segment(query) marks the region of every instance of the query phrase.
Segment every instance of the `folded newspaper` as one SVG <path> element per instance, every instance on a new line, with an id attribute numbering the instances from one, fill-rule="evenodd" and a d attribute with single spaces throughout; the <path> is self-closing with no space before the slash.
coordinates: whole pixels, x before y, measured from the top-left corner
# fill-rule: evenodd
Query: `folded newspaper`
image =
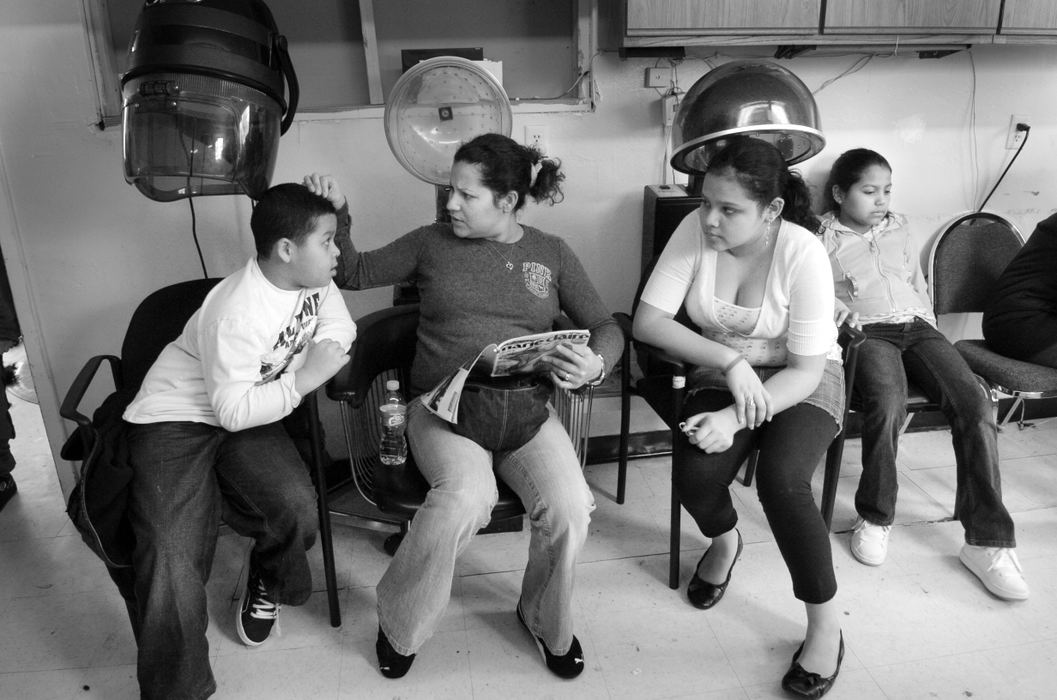
<path id="1" fill-rule="evenodd" d="M 561 330 L 512 338 L 501 343 L 488 345 L 473 358 L 448 375 L 431 390 L 422 395 L 421 399 L 427 409 L 439 417 L 451 423 L 457 422 L 459 400 L 465 383 L 469 377 L 504 377 L 519 374 L 546 373 L 550 370 L 550 365 L 541 359 L 557 354 L 556 348 L 561 345 L 585 345 L 591 337 L 588 330 Z"/>

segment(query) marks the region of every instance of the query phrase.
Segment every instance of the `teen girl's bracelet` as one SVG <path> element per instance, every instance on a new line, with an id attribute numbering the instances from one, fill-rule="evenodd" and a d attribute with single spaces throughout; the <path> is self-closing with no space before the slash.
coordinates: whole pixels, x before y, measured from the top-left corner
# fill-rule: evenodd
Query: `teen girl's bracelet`
<path id="1" fill-rule="evenodd" d="M 739 363 L 746 359 L 743 355 L 739 354 L 736 358 L 726 365 L 722 370 L 722 374 L 725 375 Z"/>

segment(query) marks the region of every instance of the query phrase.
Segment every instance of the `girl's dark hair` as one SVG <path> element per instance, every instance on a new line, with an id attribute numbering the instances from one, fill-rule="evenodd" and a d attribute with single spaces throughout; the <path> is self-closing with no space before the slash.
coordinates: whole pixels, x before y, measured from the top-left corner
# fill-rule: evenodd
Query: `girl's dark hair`
<path id="1" fill-rule="evenodd" d="M 305 236 L 313 230 L 319 217 L 328 214 L 336 214 L 334 207 L 328 199 L 313 193 L 304 185 L 296 183 L 284 183 L 272 187 L 264 193 L 254 207 L 250 221 L 250 225 L 258 255 L 265 259 L 269 258 L 276 242 L 283 238 L 288 238 L 300 245 Z"/>
<path id="2" fill-rule="evenodd" d="M 862 178 L 863 174 L 870 166 L 880 166 L 891 172 L 892 168 L 886 159 L 875 151 L 863 148 L 856 148 L 842 153 L 833 164 L 829 174 L 823 195 L 824 211 L 835 211 L 839 209 L 839 205 L 833 197 L 833 188 L 837 187 L 841 192 L 847 192 Z"/>
<path id="3" fill-rule="evenodd" d="M 544 157 L 536 148 L 520 145 L 508 137 L 499 134 L 489 133 L 477 137 L 459 147 L 453 161 L 477 165 L 481 170 L 483 184 L 489 188 L 497 198 L 515 190 L 519 198 L 513 210 L 518 211 L 524 204 L 527 196 L 531 196 L 537 203 L 547 199 L 552 205 L 562 201 L 563 195 L 560 184 L 566 177 L 560 171 L 561 161 Z M 539 171 L 533 180 L 533 168 L 539 165 Z"/>
<path id="4" fill-rule="evenodd" d="M 781 215 L 785 220 L 795 223 L 813 232 L 817 230 L 819 222 L 811 207 L 811 200 L 809 188 L 798 172 L 790 170 L 779 150 L 766 141 L 752 137 L 740 136 L 732 139 L 710 159 L 707 172 L 716 173 L 725 170 L 729 171 L 755 202 L 762 208 L 768 205 L 779 196 L 785 201 Z"/>

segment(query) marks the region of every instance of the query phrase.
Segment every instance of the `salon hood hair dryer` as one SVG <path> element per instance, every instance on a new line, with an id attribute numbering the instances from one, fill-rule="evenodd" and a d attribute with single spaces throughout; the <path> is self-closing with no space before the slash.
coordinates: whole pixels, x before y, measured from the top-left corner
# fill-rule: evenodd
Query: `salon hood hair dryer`
<path id="1" fill-rule="evenodd" d="M 168 201 L 204 195 L 246 194 L 256 200 L 269 186 L 277 158 L 279 136 L 287 131 L 296 111 L 299 88 L 284 36 L 279 34 L 270 11 L 262 0 L 145 0 L 130 41 L 127 72 L 121 77 L 124 179 L 153 201 Z"/>
<path id="2" fill-rule="evenodd" d="M 732 60 L 708 72 L 693 85 L 682 100 L 673 124 L 673 143 L 672 168 L 691 175 L 691 189 L 698 191 L 701 176 L 706 172 L 709 160 L 735 136 L 749 136 L 767 141 L 779 150 L 790 166 L 818 154 L 825 145 L 816 104 L 810 91 L 799 78 L 790 71 L 772 62 L 761 59 Z"/>

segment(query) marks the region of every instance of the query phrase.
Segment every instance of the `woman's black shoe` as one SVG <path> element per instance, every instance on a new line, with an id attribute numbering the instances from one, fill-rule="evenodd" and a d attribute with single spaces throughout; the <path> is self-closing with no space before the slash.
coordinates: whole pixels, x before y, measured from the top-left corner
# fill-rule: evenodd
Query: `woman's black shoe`
<path id="1" fill-rule="evenodd" d="M 393 679 L 403 677 L 409 671 L 416 654 L 402 655 L 394 649 L 379 625 L 378 636 L 376 644 L 376 651 L 378 658 L 380 671 L 385 677 Z"/>
<path id="2" fill-rule="evenodd" d="M 698 576 L 697 572 L 705 558 L 711 549 L 711 544 L 699 561 L 687 589 L 687 597 L 694 606 L 700 609 L 708 609 L 714 606 L 721 600 L 730 581 L 733 568 L 742 551 L 743 543 L 739 530 L 735 530 L 738 539 L 737 550 L 726 577 L 722 584 L 713 584 L 703 580 Z"/>
<path id="3" fill-rule="evenodd" d="M 559 656 L 552 653 L 541 638 L 535 635 L 529 627 L 522 613 L 519 599 L 516 609 L 517 618 L 522 626 L 533 638 L 545 664 L 553 673 L 564 679 L 571 679 L 577 677 L 584 669 L 584 655 L 578 639 L 574 636 L 569 650 L 563 655 Z"/>
<path id="4" fill-rule="evenodd" d="M 840 643 L 836 668 L 833 674 L 828 677 L 823 677 L 816 673 L 807 672 L 798 662 L 799 657 L 803 649 L 803 642 L 794 655 L 789 669 L 781 681 L 783 689 L 799 697 L 812 698 L 820 698 L 830 690 L 839 673 L 844 653 L 843 635 L 841 631 Z"/>

